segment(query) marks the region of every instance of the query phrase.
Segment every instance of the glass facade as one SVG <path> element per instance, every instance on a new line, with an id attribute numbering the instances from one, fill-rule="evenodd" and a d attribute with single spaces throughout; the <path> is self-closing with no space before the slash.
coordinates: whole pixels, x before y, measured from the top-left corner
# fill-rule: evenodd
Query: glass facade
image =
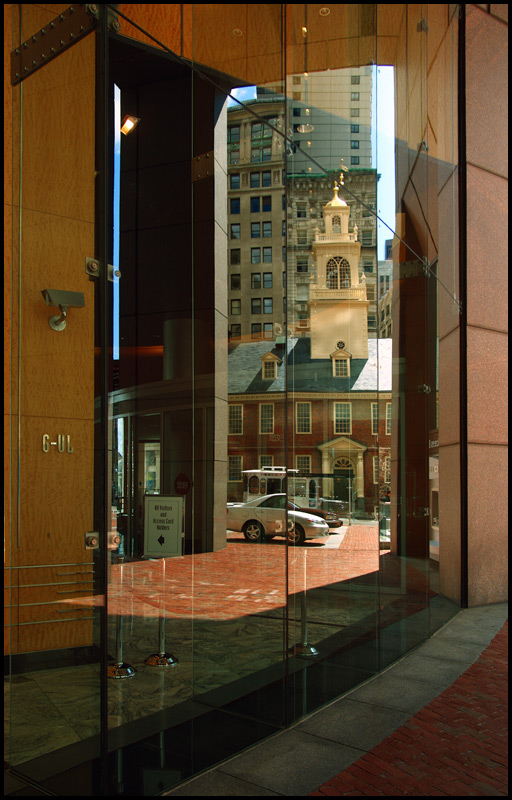
<path id="1" fill-rule="evenodd" d="M 12 72 L 11 242 L 6 539 L 6 760 L 15 773 L 58 794 L 155 795 L 295 722 L 383 669 L 443 625 L 460 607 L 442 586 L 453 565 L 443 551 L 443 512 L 460 492 L 456 474 L 444 475 L 440 430 L 453 425 L 454 388 L 445 375 L 459 372 L 458 353 L 448 353 L 442 339 L 459 326 L 457 82 L 458 7 L 444 4 L 230 5 L 119 5 L 117 15 L 102 6 L 63 7 L 61 18 L 44 6 L 12 5 L 11 49 L 31 52 Z M 50 39 L 57 26 L 67 39 L 60 53 Z M 138 122 L 130 133 L 119 133 L 127 115 Z M 248 35 L 261 39 L 255 52 L 246 49 Z"/>

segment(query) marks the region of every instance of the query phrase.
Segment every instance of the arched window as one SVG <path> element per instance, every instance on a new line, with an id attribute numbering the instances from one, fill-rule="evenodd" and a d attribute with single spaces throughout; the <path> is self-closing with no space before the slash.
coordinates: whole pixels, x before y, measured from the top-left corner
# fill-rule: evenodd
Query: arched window
<path id="1" fill-rule="evenodd" d="M 326 271 L 327 278 L 326 282 L 327 288 L 331 289 L 350 288 L 351 284 L 350 271 L 350 265 L 346 259 L 339 257 L 334 257 L 328 260 Z"/>
<path id="2" fill-rule="evenodd" d="M 341 220 L 340 216 L 333 216 L 332 219 L 332 232 L 335 233 L 341 233 Z"/>

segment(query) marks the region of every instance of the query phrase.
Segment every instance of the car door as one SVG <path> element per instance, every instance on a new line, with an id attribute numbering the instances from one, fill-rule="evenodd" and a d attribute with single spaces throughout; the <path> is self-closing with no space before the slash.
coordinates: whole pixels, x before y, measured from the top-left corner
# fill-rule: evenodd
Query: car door
<path id="1" fill-rule="evenodd" d="M 263 500 L 258 507 L 259 515 L 259 520 L 263 525 L 267 533 L 284 534 L 286 530 L 286 522 L 285 499 L 285 495 L 273 495 Z"/>

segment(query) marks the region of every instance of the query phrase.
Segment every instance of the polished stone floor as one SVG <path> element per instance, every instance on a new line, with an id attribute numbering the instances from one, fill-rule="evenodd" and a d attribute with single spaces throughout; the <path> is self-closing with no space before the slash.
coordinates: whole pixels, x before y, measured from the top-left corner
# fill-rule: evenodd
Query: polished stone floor
<path id="1" fill-rule="evenodd" d="M 328 538 L 309 542 L 302 548 L 290 549 L 277 539 L 264 545 L 252 545 L 236 534 L 229 534 L 226 550 L 177 559 L 136 561 L 113 565 L 109 601 L 109 650 L 113 661 L 119 660 L 136 670 L 131 678 L 108 678 L 108 718 L 110 731 L 132 731 L 145 722 L 148 732 L 159 729 L 161 715 L 173 710 L 186 719 L 188 703 L 203 708 L 229 707 L 233 714 L 247 715 L 278 728 L 304 712 L 304 663 L 308 663 L 308 681 L 314 689 L 308 696 L 309 705 L 329 700 L 365 678 L 429 635 L 428 622 L 421 614 L 433 593 L 422 565 L 401 564 L 379 548 L 376 527 L 341 528 Z M 93 737 L 99 733 L 101 667 L 95 663 L 12 675 L 5 683 L 6 733 L 6 758 L 13 767 Z M 296 684 L 288 678 L 294 696 L 283 709 L 270 698 L 262 707 L 261 692 L 251 705 L 249 687 L 263 690 L 281 682 L 285 673 L 297 676 Z M 376 625 L 386 626 L 386 613 L 391 621 L 402 618 L 410 623 L 410 631 L 382 637 L 378 650 L 375 646 Z M 177 660 L 173 667 L 149 666 L 145 660 L 162 649 L 161 631 L 165 631 L 164 649 Z M 318 656 L 293 655 L 293 647 L 306 641 L 316 647 Z M 324 657 L 345 650 L 342 668 L 335 658 L 330 669 L 321 662 Z M 160 623 L 165 609 L 165 627 Z"/>

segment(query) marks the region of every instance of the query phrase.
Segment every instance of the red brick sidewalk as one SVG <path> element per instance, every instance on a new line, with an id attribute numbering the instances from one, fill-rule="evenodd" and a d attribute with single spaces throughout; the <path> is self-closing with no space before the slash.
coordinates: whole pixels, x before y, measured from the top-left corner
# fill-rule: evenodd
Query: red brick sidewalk
<path id="1" fill-rule="evenodd" d="M 462 674 L 453 684 L 390 736 L 344 771 L 324 784 L 309 796 L 404 796 L 508 796 L 508 696 L 507 692 L 508 652 L 508 620 L 477 661 Z"/>

